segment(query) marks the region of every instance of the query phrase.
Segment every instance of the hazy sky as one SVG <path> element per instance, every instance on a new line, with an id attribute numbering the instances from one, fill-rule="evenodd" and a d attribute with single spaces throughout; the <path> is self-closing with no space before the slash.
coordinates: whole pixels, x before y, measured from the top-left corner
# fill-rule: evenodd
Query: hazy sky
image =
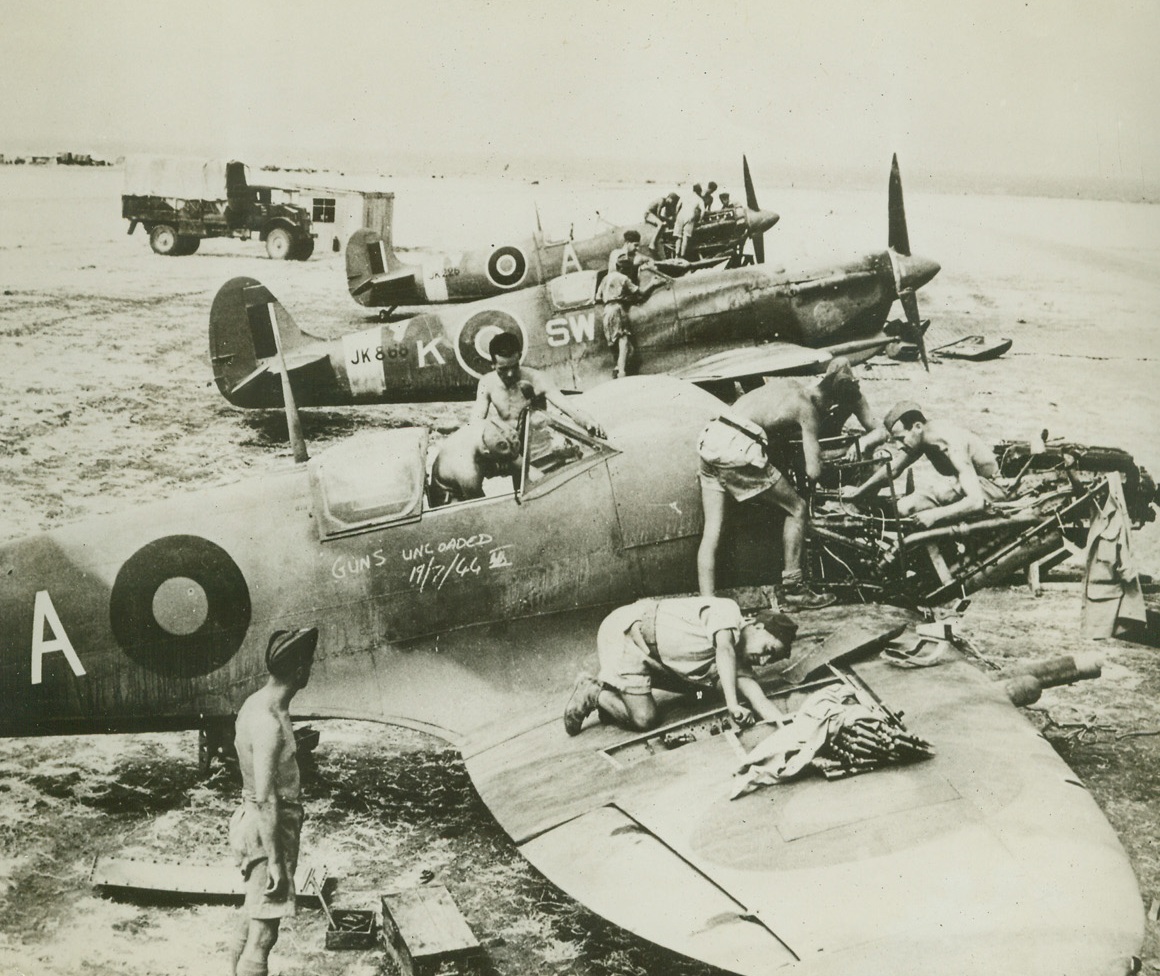
<path id="1" fill-rule="evenodd" d="M 1160 2 L 1008 0 L 809 2 L 510 0 L 506 2 L 310 2 L 254 0 L 75 0 L 38 4 L 6 0 L 0 43 L 0 151 L 123 148 L 240 155 L 290 153 L 289 162 L 328 159 L 349 151 L 390 154 L 488 153 L 498 161 L 532 155 L 585 158 L 732 160 L 743 150 L 769 167 L 800 169 L 837 161 L 878 172 L 894 150 L 912 171 L 1135 180 L 1154 189 L 1160 184 Z"/>

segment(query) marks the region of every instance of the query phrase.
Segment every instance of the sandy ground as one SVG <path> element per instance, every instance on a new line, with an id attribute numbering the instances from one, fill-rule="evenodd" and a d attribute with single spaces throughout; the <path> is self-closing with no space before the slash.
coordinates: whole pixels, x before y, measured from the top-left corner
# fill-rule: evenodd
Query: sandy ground
<path id="1" fill-rule="evenodd" d="M 0 540 L 289 463 L 284 419 L 233 410 L 212 387 L 206 349 L 208 307 L 219 284 L 239 273 L 263 279 L 307 329 L 335 335 L 366 319 L 347 297 L 340 254 L 319 252 L 306 264 L 270 262 L 258 242 L 207 241 L 192 258 L 162 259 L 152 254 L 141 231 L 129 238 L 119 214 L 120 173 L 114 171 L 0 167 L 0 322 L 6 366 L 0 379 L 0 482 L 4 489 Z M 971 332 L 1014 338 L 1012 353 L 991 364 L 882 365 L 859 371 L 869 398 L 882 409 L 903 396 L 923 402 L 933 414 L 963 419 L 990 440 L 1043 430 L 1071 440 L 1122 447 L 1160 473 L 1157 322 L 1160 318 L 1160 210 L 1154 207 L 1081 201 L 928 194 L 903 160 L 911 240 L 916 252 L 939 260 L 944 271 L 919 295 L 932 347 Z M 222 973 L 232 909 L 220 906 L 162 906 L 100 898 L 86 882 L 95 854 L 214 860 L 225 856 L 223 828 L 238 786 L 226 770 L 199 783 L 191 733 L 0 742 L 0 972 L 34 974 Z M 451 888 L 500 973 L 633 974 L 705 973 L 610 927 L 557 892 L 525 864 L 479 802 L 455 753 L 423 736 L 355 723 L 326 723 L 310 788 L 306 851 L 342 879 L 335 898 L 343 907 L 377 907 L 377 893 L 418 883 L 426 871 Z M 1049 692 L 1029 714 L 1084 779 L 1119 833 L 1137 871 L 1146 908 L 1160 893 L 1160 855 L 1155 810 L 1160 808 L 1160 651 L 1111 641 L 1096 646 L 1107 662 L 1101 681 Z M 529 232 L 536 199 L 550 227 L 600 208 L 610 219 L 631 220 L 660 189 L 646 185 L 585 185 L 397 180 L 396 242 L 469 246 Z M 771 262 L 798 268 L 885 246 L 885 171 L 881 192 L 759 188 L 762 204 L 783 214 L 766 241 Z M 963 622 L 980 651 L 998 660 L 1093 649 L 1078 636 L 1079 602 L 1076 587 L 1064 585 L 1036 599 L 1017 588 L 976 597 Z M 276 950 L 278 973 L 372 974 L 384 971 L 380 952 L 323 952 L 323 920 L 312 910 L 296 918 Z M 307 437 L 318 447 L 367 426 L 420 422 L 446 431 L 465 416 L 464 404 L 312 412 L 303 420 Z M 1144 572 L 1160 576 L 1160 529 L 1153 524 L 1135 536 L 1136 558 Z M 1160 972 L 1160 937 L 1150 921 L 1144 950 L 1145 972 Z"/>

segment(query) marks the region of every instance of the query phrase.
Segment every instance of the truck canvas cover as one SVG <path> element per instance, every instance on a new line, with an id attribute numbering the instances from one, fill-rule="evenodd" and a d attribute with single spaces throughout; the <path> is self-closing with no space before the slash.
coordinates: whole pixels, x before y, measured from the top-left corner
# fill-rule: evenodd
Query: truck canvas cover
<path id="1" fill-rule="evenodd" d="M 127 196 L 154 196 L 172 198 L 226 201 L 226 161 L 193 157 L 142 155 L 126 156 L 123 194 Z"/>

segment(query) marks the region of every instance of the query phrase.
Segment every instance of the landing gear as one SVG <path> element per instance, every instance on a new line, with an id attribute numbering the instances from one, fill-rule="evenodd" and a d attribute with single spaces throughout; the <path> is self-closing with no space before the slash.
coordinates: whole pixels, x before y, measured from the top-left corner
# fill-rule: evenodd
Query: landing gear
<path id="1" fill-rule="evenodd" d="M 193 236 L 179 236 L 175 247 L 171 254 L 182 256 L 194 254 L 199 248 L 200 244 L 200 238 Z"/>
<path id="2" fill-rule="evenodd" d="M 235 726 L 233 716 L 206 719 L 198 733 L 198 773 L 204 779 L 210 775 L 214 758 L 219 756 L 223 764 L 237 759 L 234 744 Z"/>
<path id="3" fill-rule="evenodd" d="M 173 226 L 166 224 L 157 224 L 151 229 L 149 239 L 152 250 L 159 255 L 168 256 L 180 255 L 181 253 L 178 249 L 179 238 L 176 230 Z"/>

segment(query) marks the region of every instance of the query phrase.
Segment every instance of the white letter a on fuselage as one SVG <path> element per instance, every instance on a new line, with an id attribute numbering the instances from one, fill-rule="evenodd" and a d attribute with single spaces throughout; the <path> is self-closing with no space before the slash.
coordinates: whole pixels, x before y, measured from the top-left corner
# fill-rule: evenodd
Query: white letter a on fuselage
<path id="1" fill-rule="evenodd" d="M 43 590 L 37 592 L 35 597 L 33 629 L 31 652 L 31 684 L 36 685 L 42 683 L 42 659 L 45 654 L 56 652 L 63 652 L 75 675 L 82 676 L 86 673 L 62 625 L 48 592 Z M 45 623 L 49 626 L 52 635 L 50 639 L 45 639 Z"/>

